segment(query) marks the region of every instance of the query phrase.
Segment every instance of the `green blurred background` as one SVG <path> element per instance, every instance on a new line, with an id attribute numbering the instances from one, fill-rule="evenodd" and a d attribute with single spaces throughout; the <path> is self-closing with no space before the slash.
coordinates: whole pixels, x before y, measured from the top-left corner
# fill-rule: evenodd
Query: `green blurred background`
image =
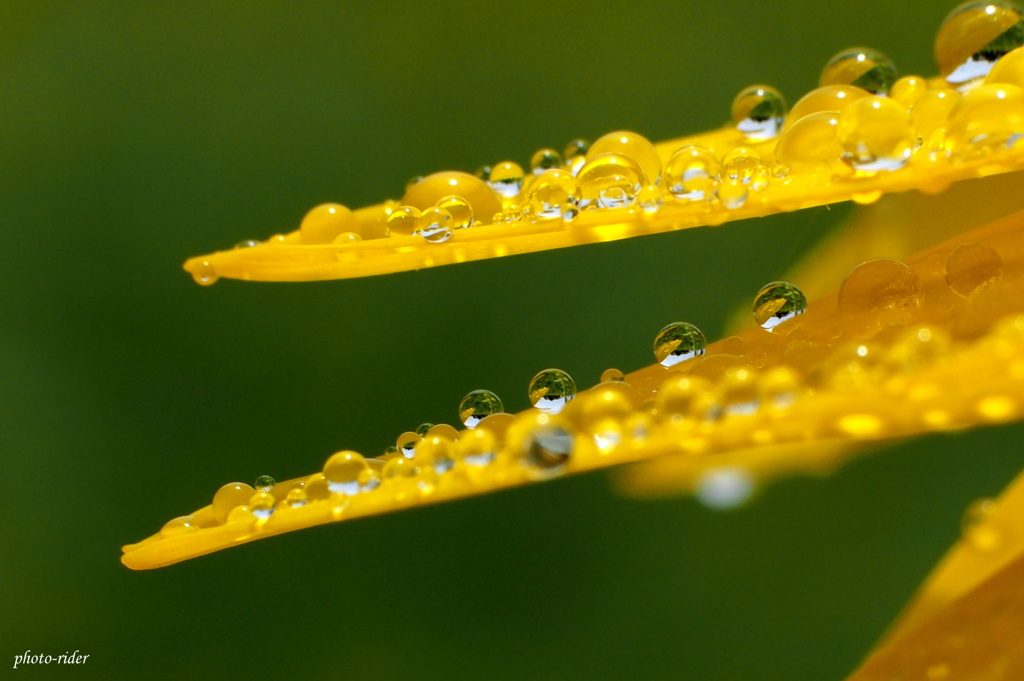
<path id="1" fill-rule="evenodd" d="M 687 498 L 640 501 L 615 496 L 605 475 L 589 475 L 458 503 L 299 532 L 151 572 L 133 573 L 119 564 L 120 546 L 154 533 L 166 520 L 207 504 L 219 484 L 269 473 L 280 479 L 313 472 L 337 448 L 376 453 L 419 422 L 453 421 L 460 396 L 479 386 L 498 391 L 511 411 L 527 407 L 525 384 L 538 369 L 557 365 L 588 386 L 610 365 L 629 371 L 649 363 L 652 335 L 668 321 L 689 320 L 717 338 L 727 312 L 781 272 L 850 210 L 842 205 L 726 226 L 363 280 L 301 284 L 221 283 L 201 289 L 180 269 L 184 258 L 294 228 L 309 207 L 328 200 L 356 206 L 400 196 L 408 176 L 510 159 L 525 163 L 534 149 L 626 127 L 658 140 L 722 124 L 735 91 L 758 80 L 776 85 L 792 100 L 815 85 L 820 67 L 837 49 L 866 42 L 888 53 L 905 72 L 932 73 L 931 40 L 949 5 L 927 1 L 650 3 L 459 2 L 357 6 L 259 2 L 124 2 L 0 4 L 0 451 L 7 476 L 0 533 L 0 669 L 26 650 L 56 655 L 76 649 L 91 656 L 76 678 L 303 678 L 839 680 L 851 671 L 957 535 L 961 510 L 974 498 L 997 493 L 1023 464 L 1020 426 L 917 440 L 819 479 L 797 478 L 772 485 L 744 510 L 715 514 Z M 53 665 L 20 667 L 23 677 L 70 678 L 71 670 Z"/>

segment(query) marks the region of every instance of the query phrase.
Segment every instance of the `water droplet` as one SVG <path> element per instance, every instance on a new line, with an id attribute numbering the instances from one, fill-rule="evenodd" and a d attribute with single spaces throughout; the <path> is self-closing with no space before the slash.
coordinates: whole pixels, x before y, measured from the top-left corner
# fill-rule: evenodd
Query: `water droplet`
<path id="1" fill-rule="evenodd" d="M 458 454 L 464 463 L 471 466 L 487 466 L 495 459 L 498 446 L 497 436 L 491 431 L 485 428 L 476 428 L 460 438 L 457 448 Z"/>
<path id="2" fill-rule="evenodd" d="M 913 75 L 909 75 L 900 78 L 894 84 L 890 90 L 889 96 L 895 101 L 909 110 L 929 89 L 928 80 L 920 76 Z"/>
<path id="3" fill-rule="evenodd" d="M 796 316 L 805 313 L 807 302 L 805 297 L 798 287 L 790 283 L 782 281 L 776 281 L 765 286 L 757 293 L 753 306 L 753 315 L 756 323 L 764 329 L 772 332 L 780 324 Z"/>
<path id="4" fill-rule="evenodd" d="M 535 428 L 526 440 L 526 458 L 529 463 L 541 469 L 553 472 L 562 468 L 570 459 L 573 446 L 573 437 L 571 433 L 561 426 L 549 424 L 541 424 Z"/>
<path id="5" fill-rule="evenodd" d="M 813 90 L 800 99 L 793 107 L 786 119 L 785 128 L 788 128 L 806 116 L 817 113 L 840 113 L 851 104 L 859 99 L 871 95 L 867 91 L 861 88 L 847 85 L 831 85 Z"/>
<path id="6" fill-rule="evenodd" d="M 293 487 L 287 494 L 284 501 L 287 506 L 294 508 L 304 506 L 308 501 L 306 492 L 304 487 Z"/>
<path id="7" fill-rule="evenodd" d="M 330 492 L 348 495 L 353 495 L 359 493 L 360 487 L 358 480 L 360 474 L 367 469 L 368 465 L 361 455 L 353 451 L 344 450 L 332 455 L 324 465 L 323 474 L 327 482 Z"/>
<path id="8" fill-rule="evenodd" d="M 260 241 L 249 239 L 248 240 L 244 240 L 237 243 L 234 248 L 237 249 L 241 249 L 252 248 L 260 245 Z"/>
<path id="9" fill-rule="evenodd" d="M 736 127 L 748 140 L 757 141 L 773 138 L 780 132 L 788 109 L 785 100 L 779 91 L 766 85 L 755 85 L 742 90 L 732 102 L 732 119 Z"/>
<path id="10" fill-rule="evenodd" d="M 218 523 L 224 523 L 228 515 L 233 508 L 237 506 L 247 504 L 255 490 L 247 484 L 235 482 L 227 484 L 218 489 L 213 498 L 212 503 L 213 510 Z"/>
<path id="11" fill-rule="evenodd" d="M 459 196 L 448 196 L 441 199 L 436 203 L 436 207 L 446 211 L 452 216 L 452 228 L 456 230 L 470 228 L 474 223 L 473 209 L 466 200 Z"/>
<path id="12" fill-rule="evenodd" d="M 396 442 L 397 448 L 401 453 L 404 458 L 412 458 L 414 454 L 414 450 L 416 443 L 422 439 L 422 435 L 417 432 L 406 432 L 399 436 Z M 426 433 L 429 427 L 422 432 Z"/>
<path id="13" fill-rule="evenodd" d="M 358 242 L 363 240 L 361 236 L 353 232 L 344 232 L 335 237 L 332 243 L 336 245 L 346 245 Z"/>
<path id="14" fill-rule="evenodd" d="M 739 181 L 745 184 L 749 184 L 754 176 L 761 168 L 761 162 L 760 155 L 752 149 L 747 147 L 736 147 L 728 152 L 722 160 L 722 171 L 728 179 Z"/>
<path id="15" fill-rule="evenodd" d="M 305 215 L 300 225 L 299 230 L 304 244 L 331 244 L 340 233 L 351 232 L 359 233 L 358 224 L 352 211 L 345 206 L 334 203 L 327 203 L 316 206 Z"/>
<path id="16" fill-rule="evenodd" d="M 616 368 L 610 368 L 601 373 L 600 382 L 617 381 L 624 381 L 625 379 L 623 372 Z"/>
<path id="17" fill-rule="evenodd" d="M 952 113 L 947 133 L 947 147 L 960 158 L 969 158 L 1007 147 L 1012 147 L 1024 137 L 1024 90 L 1014 85 L 998 84 L 980 84 L 965 93 Z"/>
<path id="18" fill-rule="evenodd" d="M 400 206 L 391 213 L 387 220 L 387 228 L 390 235 L 395 236 L 409 236 L 413 234 L 418 226 L 421 215 L 421 211 L 415 207 L 409 206 Z"/>
<path id="19" fill-rule="evenodd" d="M 663 204 L 663 194 L 661 189 L 655 185 L 647 185 L 641 189 L 637 196 L 637 202 L 645 214 L 652 215 L 660 210 Z"/>
<path id="20" fill-rule="evenodd" d="M 1002 541 L 1002 536 L 997 527 L 990 521 L 996 509 L 996 503 L 993 499 L 983 498 L 971 503 L 965 510 L 961 519 L 961 527 L 962 535 L 977 549 L 983 551 L 990 551 L 998 548 Z"/>
<path id="21" fill-rule="evenodd" d="M 197 525 L 193 516 L 189 515 L 175 518 L 164 524 L 160 531 L 160 537 L 165 538 L 184 535 L 199 531 L 201 528 Z"/>
<path id="22" fill-rule="evenodd" d="M 474 173 L 475 176 L 485 181 L 489 181 L 492 167 L 488 165 L 484 165 L 477 168 Z"/>
<path id="23" fill-rule="evenodd" d="M 260 520 L 266 520 L 275 512 L 276 500 L 273 495 L 266 492 L 256 492 L 250 499 L 248 504 L 251 514 L 256 518 Z"/>
<path id="24" fill-rule="evenodd" d="M 837 85 L 849 85 L 861 88 L 875 94 L 887 94 L 896 80 L 896 69 L 892 61 L 882 53 L 870 48 L 852 48 L 836 54 L 826 65 L 821 75 L 820 86 Z"/>
<path id="25" fill-rule="evenodd" d="M 728 209 L 732 210 L 740 208 L 745 204 L 749 193 L 747 184 L 740 180 L 734 179 L 726 179 L 719 184 L 717 195 L 722 205 Z"/>
<path id="26" fill-rule="evenodd" d="M 531 158 L 530 166 L 533 173 L 537 176 L 547 170 L 562 168 L 563 162 L 561 156 L 553 149 L 545 148 L 537 151 Z"/>
<path id="27" fill-rule="evenodd" d="M 938 30 L 935 45 L 935 55 L 940 74 L 950 83 L 956 85 L 968 84 L 987 75 L 996 61 L 1009 52 L 1024 45 L 1024 25 L 1020 8 L 1012 3 L 999 0 L 970 1 L 960 5 L 947 16 Z"/>
<path id="28" fill-rule="evenodd" d="M 566 372 L 558 369 L 547 369 L 536 374 L 530 382 L 528 391 L 531 404 L 539 410 L 546 413 L 555 414 L 561 412 L 565 405 L 575 397 L 577 390 L 575 382 Z"/>
<path id="29" fill-rule="evenodd" d="M 656 360 L 663 366 L 669 367 L 696 356 L 704 354 L 706 343 L 705 335 L 695 326 L 685 322 L 676 322 L 667 325 L 658 334 L 654 342 L 654 352 Z"/>
<path id="30" fill-rule="evenodd" d="M 414 234 L 423 238 L 430 243 L 442 243 L 448 240 L 453 232 L 454 221 L 451 214 L 443 208 L 434 207 L 423 211 Z"/>
<path id="31" fill-rule="evenodd" d="M 1002 271 L 1002 261 L 997 252 L 988 245 L 976 242 L 969 242 L 959 246 L 950 253 L 945 266 L 945 273 L 947 284 L 957 294 L 965 298 L 984 285 L 1001 277 Z"/>
<path id="32" fill-rule="evenodd" d="M 276 484 L 276 480 L 270 475 L 261 475 L 256 480 L 253 486 L 254 489 L 259 492 L 268 492 L 272 490 Z"/>
<path id="33" fill-rule="evenodd" d="M 330 497 L 330 492 L 326 478 L 320 473 L 315 473 L 307 478 L 304 487 L 305 492 L 309 501 L 316 501 L 325 500 Z"/>
<path id="34" fill-rule="evenodd" d="M 252 511 L 248 505 L 240 505 L 231 510 L 226 520 L 227 523 L 235 523 L 239 522 L 246 523 L 250 523 L 254 520 Z"/>
<path id="35" fill-rule="evenodd" d="M 709 469 L 701 474 L 696 483 L 696 495 L 698 500 L 707 507 L 716 510 L 725 510 L 740 507 L 749 500 L 756 488 L 755 480 L 748 470 L 740 467 L 722 467 Z"/>
<path id="36" fill-rule="evenodd" d="M 493 392 L 486 390 L 474 390 L 464 397 L 459 406 L 459 416 L 462 423 L 468 428 L 472 429 L 476 427 L 482 419 L 492 414 L 503 412 L 503 406 L 499 397 Z"/>
<path id="37" fill-rule="evenodd" d="M 219 277 L 214 266 L 208 261 L 203 261 L 192 268 L 192 275 L 195 282 L 202 285 L 207 286 L 216 283 Z"/>
<path id="38" fill-rule="evenodd" d="M 568 171 L 555 169 L 545 171 L 537 177 L 532 184 L 528 193 L 528 202 L 535 214 L 540 218 L 561 218 L 565 209 L 576 208 L 581 196 L 579 187 L 575 178 Z"/>
<path id="39" fill-rule="evenodd" d="M 581 205 L 588 206 L 593 205 L 600 208 L 615 208 L 627 205 L 633 201 L 640 190 L 644 175 L 640 166 L 633 160 L 620 154 L 606 153 L 590 157 L 577 174 L 582 199 Z"/>
<path id="40" fill-rule="evenodd" d="M 1020 87 L 1024 87 L 1024 50 L 1018 48 L 1000 58 L 986 77 L 984 83 L 989 84 L 1011 84 Z"/>
<path id="41" fill-rule="evenodd" d="M 587 140 L 581 139 L 574 139 L 566 145 L 563 155 L 567 164 L 574 158 L 578 156 L 584 156 L 589 152 L 590 144 Z"/>
<path id="42" fill-rule="evenodd" d="M 792 172 L 814 174 L 823 171 L 835 170 L 843 165 L 842 158 L 843 150 L 838 141 L 836 133 L 839 117 L 836 112 L 820 112 L 809 114 L 785 129 L 776 146 L 775 152 L 778 163 Z"/>
<path id="43" fill-rule="evenodd" d="M 600 155 L 610 153 L 627 157 L 636 163 L 641 169 L 642 173 L 640 178 L 641 184 L 657 184 L 660 180 L 662 164 L 661 159 L 651 142 L 639 134 L 627 131 L 617 131 L 605 135 L 594 142 L 588 153 L 588 158 L 595 158 Z"/>
<path id="44" fill-rule="evenodd" d="M 667 190 L 676 198 L 686 200 L 703 200 L 712 196 L 719 179 L 720 168 L 717 160 L 709 150 L 697 146 L 685 145 L 676 150 L 669 159 L 664 170 L 664 179 Z"/>
<path id="45" fill-rule="evenodd" d="M 874 172 L 899 169 L 909 160 L 915 141 L 910 113 L 900 104 L 887 97 L 874 96 L 861 99 L 851 105 L 840 115 L 837 131 L 837 139 L 843 150 L 843 160 L 860 172 Z"/>
<path id="46" fill-rule="evenodd" d="M 426 435 L 431 429 L 435 427 L 435 424 L 427 422 L 420 424 L 415 430 L 415 434 L 422 436 Z"/>
<path id="47" fill-rule="evenodd" d="M 655 400 L 658 418 L 677 424 L 702 419 L 707 415 L 713 403 L 713 386 L 708 379 L 698 376 L 680 376 L 676 374 L 662 383 L 658 388 Z"/>
<path id="48" fill-rule="evenodd" d="M 916 137 L 925 141 L 939 130 L 945 130 L 948 126 L 951 114 L 955 110 L 962 98 L 962 94 L 947 88 L 936 88 L 928 91 L 916 101 L 911 111 L 911 115 Z"/>
<path id="49" fill-rule="evenodd" d="M 919 306 L 921 287 L 918 277 L 906 264 L 896 260 L 880 258 L 867 261 L 854 268 L 842 283 L 838 296 L 838 306 L 845 323 L 867 329 L 907 324 Z"/>
<path id="50" fill-rule="evenodd" d="M 409 190 L 401 201 L 402 205 L 411 206 L 423 211 L 435 206 L 438 201 L 450 196 L 457 196 L 468 202 L 474 216 L 490 216 L 502 210 L 502 201 L 488 183 L 470 174 L 456 171 L 447 171 L 430 175 Z"/>
<path id="51" fill-rule="evenodd" d="M 518 195 L 521 191 L 524 179 L 524 173 L 522 167 L 511 161 L 506 161 L 497 164 L 492 167 L 490 178 L 490 184 L 494 191 L 507 198 L 512 198 Z"/>

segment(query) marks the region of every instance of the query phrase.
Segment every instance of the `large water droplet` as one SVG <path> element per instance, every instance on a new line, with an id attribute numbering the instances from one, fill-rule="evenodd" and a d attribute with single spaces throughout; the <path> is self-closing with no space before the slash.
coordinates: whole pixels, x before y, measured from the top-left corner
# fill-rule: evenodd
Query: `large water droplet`
<path id="1" fill-rule="evenodd" d="M 733 123 L 739 131 L 743 132 L 748 140 L 757 141 L 775 137 L 781 129 L 787 112 L 787 105 L 781 93 L 774 88 L 764 85 L 755 85 L 742 90 L 733 101 L 732 108 Z"/>
<path id="2" fill-rule="evenodd" d="M 945 266 L 946 282 L 954 292 L 963 297 L 968 297 L 976 290 L 992 281 L 997 280 L 1002 275 L 1002 261 L 997 252 L 988 245 L 976 242 L 969 242 L 959 246 L 950 253 Z"/>
<path id="3" fill-rule="evenodd" d="M 235 482 L 227 484 L 218 489 L 213 498 L 212 505 L 213 510 L 218 523 L 224 523 L 231 510 L 237 506 L 243 505 L 247 504 L 254 492 L 253 488 L 247 484 Z"/>
<path id="4" fill-rule="evenodd" d="M 841 158 L 843 150 L 838 141 L 836 133 L 839 117 L 835 112 L 810 113 L 786 128 L 777 143 L 775 153 L 777 162 L 791 172 L 812 174 L 835 169 L 843 166 Z"/>
<path id="5" fill-rule="evenodd" d="M 905 264 L 896 260 L 881 258 L 863 262 L 852 270 L 842 284 L 838 296 L 838 307 L 846 321 L 863 330 L 893 325 L 903 325 L 908 323 L 920 304 L 921 285 L 917 275 Z"/>
<path id="6" fill-rule="evenodd" d="M 249 499 L 248 506 L 252 515 L 259 520 L 266 520 L 275 512 L 276 500 L 272 494 L 265 492 L 257 492 Z"/>
<path id="7" fill-rule="evenodd" d="M 492 414 L 503 412 L 502 402 L 496 394 L 487 390 L 474 390 L 465 396 L 459 406 L 459 418 L 467 428 L 475 428 L 481 420 Z"/>
<path id="8" fill-rule="evenodd" d="M 642 170 L 643 175 L 640 179 L 643 184 L 655 184 L 660 180 L 662 164 L 661 158 L 649 140 L 639 134 L 627 131 L 617 131 L 605 135 L 594 142 L 588 153 L 588 158 L 593 158 L 599 155 L 609 153 L 625 156 L 639 165 Z"/>
<path id="9" fill-rule="evenodd" d="M 1021 9 L 1013 3 L 1000 0 L 985 0 L 964 3 L 952 11 L 943 22 L 936 36 L 935 55 L 940 73 L 952 85 L 968 84 L 986 76 L 992 68 L 994 63 L 1007 53 L 1024 45 L 1024 26 Z"/>
<path id="10" fill-rule="evenodd" d="M 879 51 L 869 48 L 852 48 L 836 54 L 826 65 L 821 75 L 820 86 L 837 85 L 850 85 L 861 88 L 875 94 L 887 94 L 896 80 L 896 69 L 892 61 Z"/>
<path id="11" fill-rule="evenodd" d="M 767 285 L 760 290 L 755 298 L 753 306 L 753 315 L 756 323 L 764 329 L 772 331 L 780 324 L 806 311 L 807 302 L 805 297 L 798 287 L 790 283 L 782 281 L 777 281 Z"/>
<path id="12" fill-rule="evenodd" d="M 301 223 L 299 230 L 304 244 L 330 244 L 340 233 L 349 232 L 359 233 L 359 227 L 354 215 L 350 209 L 342 205 L 333 203 L 326 203 L 315 207 L 306 214 Z"/>
<path id="13" fill-rule="evenodd" d="M 669 367 L 696 356 L 704 354 L 706 343 L 705 335 L 694 325 L 684 322 L 674 322 L 664 327 L 658 334 L 654 342 L 654 354 L 657 361 L 664 366 Z"/>
<path id="14" fill-rule="evenodd" d="M 576 384 L 568 373 L 558 369 L 547 369 L 536 374 L 529 384 L 528 392 L 531 404 L 540 411 L 552 414 L 561 412 L 565 405 L 575 397 L 577 390 Z"/>
<path id="15" fill-rule="evenodd" d="M 874 96 L 861 99 L 850 105 L 840 116 L 837 131 L 837 139 L 844 150 L 843 160 L 860 172 L 874 172 L 886 170 L 895 170 L 903 166 L 909 159 L 916 140 L 914 134 L 910 113 L 900 104 L 887 97 Z"/>
<path id="16" fill-rule="evenodd" d="M 327 481 L 328 487 L 331 492 L 349 495 L 357 494 L 360 490 L 359 476 L 368 466 L 364 457 L 353 451 L 345 450 L 331 456 L 324 465 L 323 474 Z"/>
<path id="17" fill-rule="evenodd" d="M 606 153 L 591 156 L 578 172 L 577 177 L 580 187 L 583 205 L 593 205 L 600 208 L 616 208 L 632 203 L 640 190 L 645 176 L 640 166 L 630 158 L 617 153 Z"/>

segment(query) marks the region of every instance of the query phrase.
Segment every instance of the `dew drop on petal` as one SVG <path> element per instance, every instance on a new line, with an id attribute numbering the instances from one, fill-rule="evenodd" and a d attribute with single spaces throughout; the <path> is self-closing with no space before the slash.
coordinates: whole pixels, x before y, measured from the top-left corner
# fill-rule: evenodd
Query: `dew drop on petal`
<path id="1" fill-rule="evenodd" d="M 660 178 L 662 169 L 661 158 L 650 141 L 637 133 L 626 131 L 617 131 L 605 135 L 594 142 L 588 153 L 588 158 L 593 158 L 599 155 L 609 153 L 625 156 L 638 164 L 642 171 L 640 181 L 644 184 L 657 184 Z"/>
<path id="2" fill-rule="evenodd" d="M 666 189 L 677 199 L 690 200 L 701 200 L 711 198 L 719 181 L 720 169 L 718 161 L 710 151 L 701 147 L 690 145 L 685 145 L 676 150 L 669 159 L 664 170 L 664 181 Z"/>
<path id="3" fill-rule="evenodd" d="M 805 312 L 807 307 L 807 302 L 805 297 L 798 287 L 790 283 L 782 281 L 777 281 L 764 286 L 756 295 L 753 306 L 753 315 L 756 323 L 764 329 L 773 332 L 778 325 Z"/>
<path id="4" fill-rule="evenodd" d="M 436 204 L 436 207 L 446 211 L 452 216 L 452 228 L 456 230 L 461 229 L 466 229 L 472 227 L 474 223 L 474 217 L 472 208 L 468 202 L 463 197 L 453 195 L 441 198 Z"/>
<path id="5" fill-rule="evenodd" d="M 332 455 L 324 465 L 323 474 L 327 482 L 328 489 L 332 492 L 348 495 L 354 495 L 360 492 L 359 475 L 369 467 L 364 457 L 353 451 L 344 450 Z"/>
<path id="6" fill-rule="evenodd" d="M 940 74 L 952 85 L 959 86 L 985 77 L 1003 55 L 1024 45 L 1024 23 L 1020 6 L 1001 0 L 975 0 L 960 5 L 945 18 L 936 35 L 935 55 Z"/>
<path id="7" fill-rule="evenodd" d="M 485 418 L 489 415 L 503 411 L 503 406 L 499 397 L 493 392 L 486 390 L 474 390 L 465 396 L 459 404 L 459 416 L 462 423 L 468 428 L 473 429 Z"/>
<path id="8" fill-rule="evenodd" d="M 454 221 L 451 214 L 443 208 L 434 207 L 424 211 L 419 219 L 414 235 L 419 236 L 430 243 L 443 243 L 451 237 L 454 227 Z"/>
<path id="9" fill-rule="evenodd" d="M 576 396 L 577 390 L 576 384 L 568 373 L 558 369 L 546 369 L 535 375 L 529 385 L 528 391 L 531 404 L 540 411 L 551 414 L 557 414 Z"/>
<path id="10" fill-rule="evenodd" d="M 787 105 L 781 93 L 772 87 L 764 85 L 754 85 L 741 91 L 734 100 L 732 106 L 732 119 L 735 126 L 748 140 L 757 141 L 773 138 L 779 133 L 785 120 L 787 109 Z"/>
<path id="11" fill-rule="evenodd" d="M 959 246 L 950 253 L 945 266 L 946 282 L 955 293 L 963 297 L 968 297 L 975 291 L 986 284 L 999 278 L 1002 273 L 1002 261 L 998 253 L 988 245 L 976 242 L 969 242 Z"/>
<path id="12" fill-rule="evenodd" d="M 654 342 L 654 354 L 656 359 L 661 365 L 669 367 L 691 358 L 704 354 L 706 345 L 705 335 L 695 326 L 686 322 L 675 322 L 665 326 L 658 334 Z"/>
<path id="13" fill-rule="evenodd" d="M 921 284 L 917 276 L 906 264 L 893 259 L 879 258 L 861 263 L 849 273 L 842 284 L 838 296 L 838 307 L 843 317 L 862 327 L 879 327 L 907 324 L 920 305 Z"/>
<path id="14" fill-rule="evenodd" d="M 276 484 L 276 480 L 270 475 L 261 475 L 256 480 L 253 486 L 254 489 L 259 492 L 268 492 L 272 490 Z"/>
<path id="15" fill-rule="evenodd" d="M 887 56 L 876 50 L 869 48 L 852 48 L 838 53 L 827 63 L 821 75 L 820 86 L 839 85 L 849 85 L 861 88 L 873 94 L 887 94 L 896 80 L 896 72 L 895 65 Z"/>

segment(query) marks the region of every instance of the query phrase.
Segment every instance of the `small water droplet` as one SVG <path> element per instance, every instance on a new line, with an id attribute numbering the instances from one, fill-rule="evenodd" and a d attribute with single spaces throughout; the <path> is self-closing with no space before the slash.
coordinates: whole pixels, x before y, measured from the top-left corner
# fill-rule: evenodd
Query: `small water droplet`
<path id="1" fill-rule="evenodd" d="M 392 211 L 387 220 L 387 227 L 388 231 L 391 236 L 411 236 L 415 231 L 419 223 L 421 215 L 421 211 L 415 207 L 409 206 L 401 206 Z"/>
<path id="2" fill-rule="evenodd" d="M 616 368 L 610 368 L 601 373 L 600 382 L 617 381 L 624 381 L 625 379 L 623 372 Z"/>
<path id="3" fill-rule="evenodd" d="M 353 495 L 360 492 L 359 475 L 369 467 L 364 457 L 353 451 L 345 450 L 332 455 L 324 465 L 323 474 L 327 482 L 328 489 L 334 493 Z"/>
<path id="4" fill-rule="evenodd" d="M 494 191 L 507 198 L 512 198 L 518 195 L 521 191 L 524 179 L 524 173 L 522 167 L 514 162 L 510 161 L 506 161 L 494 165 L 491 170 L 489 182 Z"/>
<path id="5" fill-rule="evenodd" d="M 252 248 L 260 245 L 260 241 L 249 239 L 238 242 L 235 246 L 234 249 L 241 249 Z"/>
<path id="6" fill-rule="evenodd" d="M 893 100 L 909 110 L 929 89 L 929 85 L 927 79 L 916 75 L 909 75 L 900 78 L 894 84 L 890 90 L 889 95 Z"/>
<path id="7" fill-rule="evenodd" d="M 419 220 L 414 234 L 423 238 L 430 243 L 442 243 L 448 240 L 453 233 L 454 221 L 451 214 L 447 210 L 436 207 L 424 210 Z"/>
<path id="8" fill-rule="evenodd" d="M 491 431 L 485 428 L 476 428 L 460 438 L 457 449 L 462 461 L 467 465 L 476 467 L 489 465 L 495 459 L 498 446 L 497 436 Z"/>
<path id="9" fill-rule="evenodd" d="M 741 91 L 734 100 L 732 106 L 732 118 L 735 126 L 748 140 L 757 141 L 773 138 L 778 135 L 785 120 L 787 109 L 785 100 L 779 91 L 766 85 L 754 85 Z"/>
<path id="10" fill-rule="evenodd" d="M 573 446 L 573 435 L 560 425 L 542 424 L 535 428 L 526 441 L 526 458 L 529 463 L 538 468 L 553 472 L 560 470 L 570 459 Z"/>
<path id="11" fill-rule="evenodd" d="M 664 170 L 664 179 L 666 188 L 676 199 L 691 200 L 701 200 L 711 198 L 719 181 L 720 167 L 718 161 L 709 150 L 697 146 L 685 145 L 676 150 L 669 159 Z"/>
<path id="12" fill-rule="evenodd" d="M 272 494 L 265 492 L 257 492 L 249 499 L 248 506 L 252 515 L 259 520 L 266 520 L 274 513 L 276 505 L 276 499 Z"/>
<path id="13" fill-rule="evenodd" d="M 459 406 L 459 416 L 462 423 L 468 428 L 475 428 L 483 418 L 495 413 L 503 412 L 503 405 L 499 397 L 493 392 L 486 390 L 474 390 L 466 395 L 462 400 Z"/>
<path id="14" fill-rule="evenodd" d="M 475 176 L 485 181 L 489 181 L 492 167 L 488 165 L 484 165 L 477 168 L 474 173 Z"/>
<path id="15" fill-rule="evenodd" d="M 426 435 L 431 429 L 435 427 L 435 424 L 427 422 L 423 422 L 415 430 L 415 434 L 422 436 Z"/>
<path id="16" fill-rule="evenodd" d="M 536 374 L 529 384 L 528 392 L 531 404 L 540 411 L 552 414 L 556 414 L 562 411 L 567 403 L 576 396 L 577 388 L 572 378 L 564 371 L 557 369 L 547 369 Z"/>
<path id="17" fill-rule="evenodd" d="M 935 54 L 940 73 L 949 83 L 957 86 L 966 85 L 985 77 L 1002 56 L 1024 45 L 1024 24 L 1020 8 L 1013 3 L 1000 0 L 974 1 L 960 4 L 945 18 L 936 35 Z"/>
<path id="18" fill-rule="evenodd" d="M 555 218 L 561 218 L 566 210 L 578 206 L 581 195 L 577 181 L 570 173 L 564 170 L 553 169 L 545 171 L 537 177 L 530 187 L 528 194 L 528 203 L 537 216 L 544 219 Z"/>
<path id="19" fill-rule="evenodd" d="M 164 524 L 160 531 L 160 537 L 165 538 L 179 536 L 199 531 L 201 528 L 197 525 L 193 516 L 189 515 L 175 518 Z"/>
<path id="20" fill-rule="evenodd" d="M 254 489 L 259 492 L 268 492 L 272 490 L 276 484 L 276 480 L 270 475 L 261 475 L 256 480 L 253 486 Z"/>
<path id="21" fill-rule="evenodd" d="M 287 506 L 294 508 L 303 506 L 308 502 L 307 494 L 304 487 L 293 487 L 287 494 L 284 501 Z"/>
<path id="22" fill-rule="evenodd" d="M 474 222 L 473 210 L 469 203 L 462 197 L 453 195 L 441 198 L 436 204 L 436 207 L 446 211 L 452 216 L 452 228 L 456 230 L 469 228 L 473 226 Z"/>
<path id="23" fill-rule="evenodd" d="M 782 281 L 777 281 L 764 286 L 756 295 L 753 306 L 753 315 L 756 323 L 764 329 L 772 332 L 780 324 L 806 311 L 807 302 L 805 297 L 798 287 L 790 283 Z"/>
<path id="24" fill-rule="evenodd" d="M 652 215 L 660 210 L 663 204 L 663 194 L 661 189 L 655 185 L 647 185 L 641 189 L 637 196 L 637 202 L 645 214 Z"/>
<path id="25" fill-rule="evenodd" d="M 852 48 L 838 53 L 827 63 L 821 75 L 820 86 L 837 85 L 850 85 L 861 88 L 875 94 L 887 94 L 896 80 L 896 72 L 895 65 L 887 56 L 876 50 L 869 48 Z"/>
<path id="26" fill-rule="evenodd" d="M 709 469 L 700 475 L 697 481 L 696 495 L 699 501 L 707 507 L 716 510 L 726 510 L 740 507 L 749 500 L 756 488 L 755 480 L 748 470 L 740 467 L 723 467 Z"/>
<path id="27" fill-rule="evenodd" d="M 694 325 L 684 322 L 675 322 L 665 326 L 658 334 L 654 342 L 654 352 L 656 360 L 663 366 L 669 367 L 696 356 L 705 354 L 706 340 L 704 334 Z"/>
<path id="28" fill-rule="evenodd" d="M 740 180 L 727 178 L 719 184 L 717 195 L 722 205 L 728 209 L 732 210 L 740 208 L 745 204 L 749 194 L 748 185 Z"/>
<path id="29" fill-rule="evenodd" d="M 192 275 L 195 282 L 201 285 L 207 286 L 216 283 L 219 277 L 214 266 L 208 261 L 202 261 L 192 269 Z"/>
<path id="30" fill-rule="evenodd" d="M 839 120 L 839 114 L 829 111 L 808 114 L 786 128 L 779 138 L 775 152 L 778 163 L 792 173 L 806 173 L 813 174 L 822 171 L 835 170 L 843 166 L 842 158 L 843 150 L 838 141 L 836 131 Z M 791 112 L 790 120 L 794 119 Z"/>
<path id="31" fill-rule="evenodd" d="M 563 164 L 562 157 L 553 149 L 545 148 L 537 151 L 531 158 L 530 166 L 533 173 L 538 175 L 548 170 L 561 168 Z"/>
<path id="32" fill-rule="evenodd" d="M 996 503 L 993 499 L 983 498 L 971 503 L 965 510 L 961 519 L 961 529 L 963 537 L 973 545 L 976 549 L 987 552 L 998 548 L 1002 541 L 1002 536 L 997 527 L 990 521 L 996 509 Z"/>

